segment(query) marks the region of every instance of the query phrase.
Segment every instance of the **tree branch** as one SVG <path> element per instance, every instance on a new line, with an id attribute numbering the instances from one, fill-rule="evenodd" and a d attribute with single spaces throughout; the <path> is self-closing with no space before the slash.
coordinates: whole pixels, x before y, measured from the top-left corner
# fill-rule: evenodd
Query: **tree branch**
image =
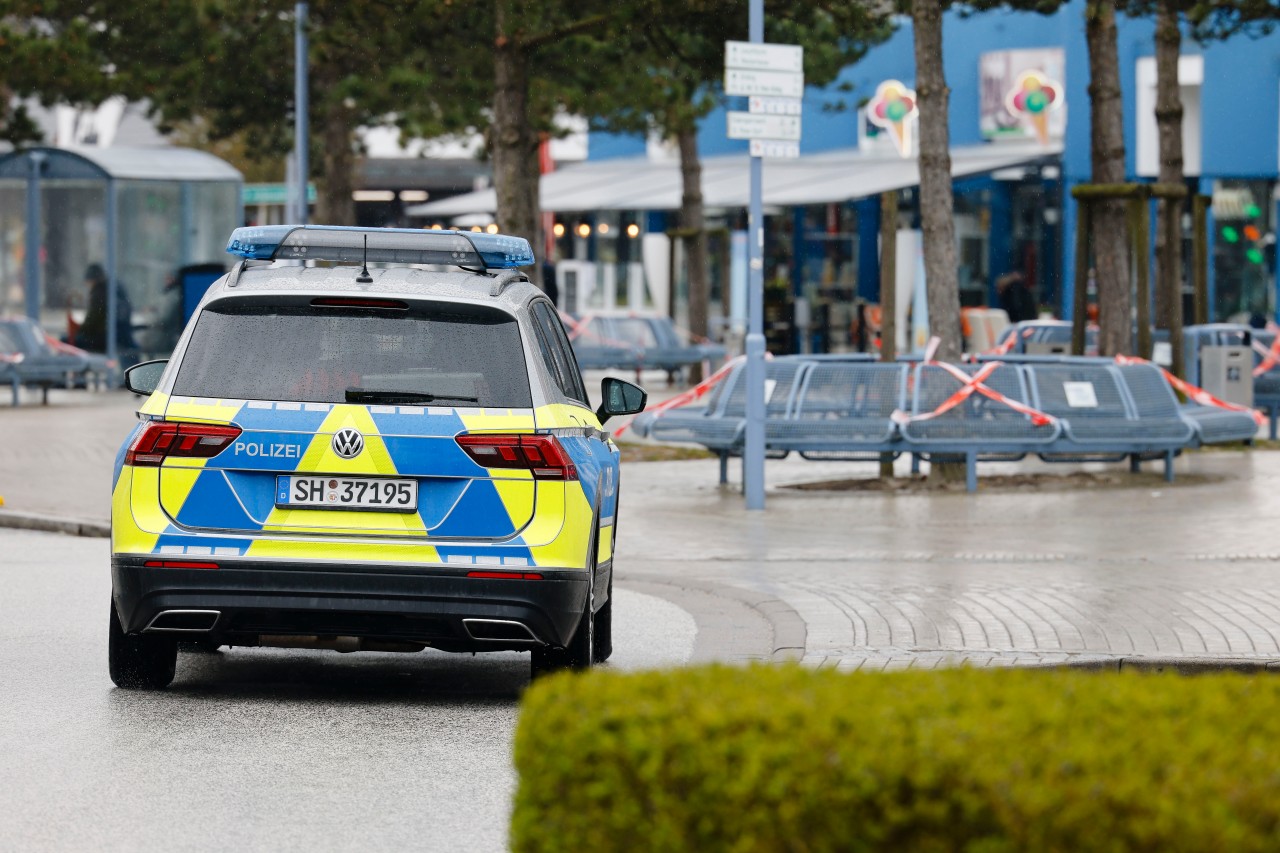
<path id="1" fill-rule="evenodd" d="M 522 49 L 531 50 L 592 29 L 603 25 L 609 21 L 608 17 L 603 15 L 597 15 L 541 33 L 524 38 L 515 39 L 516 44 Z"/>

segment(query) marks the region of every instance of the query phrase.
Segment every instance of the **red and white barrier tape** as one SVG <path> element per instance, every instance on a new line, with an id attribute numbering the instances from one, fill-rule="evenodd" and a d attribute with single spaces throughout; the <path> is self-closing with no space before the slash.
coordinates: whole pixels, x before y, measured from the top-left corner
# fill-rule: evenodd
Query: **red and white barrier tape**
<path id="1" fill-rule="evenodd" d="M 933 412 L 912 415 L 897 409 L 890 416 L 892 420 L 900 425 L 930 420 L 940 416 L 955 408 L 976 393 L 1028 417 L 1035 426 L 1051 425 L 1057 421 L 1055 417 L 1007 397 L 984 384 L 987 379 L 1005 363 L 997 361 L 986 363 L 971 376 L 950 363 L 936 361 L 934 357 L 941 339 L 935 336 L 930 341 L 926 349 L 924 364 L 942 369 L 961 382 L 961 388 L 944 401 Z"/>
<path id="2" fill-rule="evenodd" d="M 1176 389 L 1198 404 L 1206 406 L 1211 406 L 1250 414 L 1259 426 L 1266 422 L 1266 417 L 1259 411 L 1243 406 L 1222 400 L 1206 391 L 1179 378 L 1166 369 L 1159 365 L 1153 365 L 1161 371 L 1167 381 Z M 1114 358 L 1118 365 L 1154 364 L 1148 360 L 1130 356 L 1118 355 Z"/>
<path id="3" fill-rule="evenodd" d="M 666 411 L 686 405 L 703 397 L 730 373 L 734 367 L 745 360 L 745 356 L 739 356 L 726 362 L 723 366 L 697 385 L 667 400 L 646 409 L 646 412 L 659 416 Z M 633 422 L 629 421 L 615 431 L 615 435 L 620 435 L 628 429 Z"/>
<path id="4" fill-rule="evenodd" d="M 1269 350 L 1255 339 L 1252 343 L 1252 348 L 1263 357 L 1262 361 L 1253 369 L 1252 376 L 1257 377 L 1266 373 L 1280 363 L 1280 335 L 1278 335 Z"/>
<path id="5" fill-rule="evenodd" d="M 1009 354 L 1018 343 L 1020 339 L 1024 340 L 1032 336 L 1035 330 L 1032 328 L 1025 328 L 1009 336 L 1004 342 L 997 346 L 986 351 L 984 354 L 989 355 L 1001 356 Z"/>

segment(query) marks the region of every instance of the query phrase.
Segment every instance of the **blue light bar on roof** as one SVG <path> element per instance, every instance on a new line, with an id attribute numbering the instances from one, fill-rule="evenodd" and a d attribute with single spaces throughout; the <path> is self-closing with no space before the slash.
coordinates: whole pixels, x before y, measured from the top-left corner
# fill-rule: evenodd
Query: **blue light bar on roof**
<path id="1" fill-rule="evenodd" d="M 532 265 L 536 262 L 530 244 L 523 238 L 485 233 L 433 230 L 284 225 L 237 228 L 232 234 L 226 252 L 250 260 L 311 260 L 357 264 L 364 263 L 439 264 L 475 269 L 508 269 Z"/>

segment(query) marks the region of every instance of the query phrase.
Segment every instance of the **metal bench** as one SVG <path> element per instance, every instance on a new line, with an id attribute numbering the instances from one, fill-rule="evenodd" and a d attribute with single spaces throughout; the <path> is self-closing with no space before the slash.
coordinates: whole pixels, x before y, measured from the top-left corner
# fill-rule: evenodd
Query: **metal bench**
<path id="1" fill-rule="evenodd" d="M 105 357 L 83 352 L 60 352 L 49 345 L 44 332 L 35 321 L 24 317 L 0 318 L 0 351 L 21 356 L 21 360 L 4 364 L 0 374 L 0 381 L 10 385 L 12 392 L 12 405 L 18 406 L 21 386 L 39 388 L 42 393 L 42 403 L 47 404 L 49 388 L 78 386 L 102 385 L 111 371 L 110 364 Z"/>
<path id="2" fill-rule="evenodd" d="M 935 462 L 964 461 L 966 468 L 966 486 L 971 493 L 977 489 L 976 462 L 981 461 L 1015 461 L 1053 444 L 1060 437 L 1061 427 L 1055 422 L 1035 423 L 1031 416 L 974 390 L 966 399 L 943 413 L 927 418 L 966 385 L 961 379 L 942 366 L 926 363 L 915 367 L 910 420 L 901 426 L 903 441 L 913 455 L 913 471 L 919 458 Z M 993 364 L 955 365 L 953 369 L 970 378 L 983 374 L 982 385 L 1017 404 L 1030 405 L 1030 395 L 1023 367 L 998 362 Z"/>
<path id="3" fill-rule="evenodd" d="M 1158 368 L 1149 364 L 1120 366 L 1104 361 L 1075 360 L 1070 363 L 1024 365 L 1032 378 L 1034 407 L 1062 420 L 1062 433 L 1052 448 L 1038 454 L 1048 462 L 1119 461 L 1128 457 L 1135 471 L 1143 458 L 1163 458 L 1165 479 L 1170 482 L 1174 479 L 1173 459 L 1177 452 L 1194 442 L 1194 426 L 1179 413 L 1177 400 Z"/>
<path id="4" fill-rule="evenodd" d="M 892 459 L 900 453 L 898 429 L 890 416 L 905 405 L 909 366 L 905 364 L 879 363 L 862 360 L 823 359 L 812 363 L 804 374 L 790 411 L 767 419 L 765 429 L 767 449 L 781 452 L 798 452 L 803 458 L 811 460 L 880 460 L 888 453 Z"/>
<path id="5" fill-rule="evenodd" d="M 647 435 L 655 440 L 696 443 L 716 452 L 720 458 L 720 482 L 727 482 L 728 457 L 741 455 L 745 438 L 746 402 L 745 363 L 736 367 L 721 381 L 713 400 L 709 400 L 707 406 L 696 409 L 678 409 L 667 412 L 647 423 Z M 789 357 L 778 357 L 765 362 L 766 419 L 784 416 L 788 413 L 802 372 L 809 366 L 809 362 Z M 766 451 L 771 458 L 784 458 L 787 451 Z"/>

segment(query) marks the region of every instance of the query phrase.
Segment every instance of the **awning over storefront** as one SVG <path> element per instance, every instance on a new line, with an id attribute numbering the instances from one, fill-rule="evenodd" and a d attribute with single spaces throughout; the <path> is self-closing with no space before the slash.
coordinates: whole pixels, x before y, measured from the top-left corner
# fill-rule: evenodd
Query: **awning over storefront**
<path id="1" fill-rule="evenodd" d="M 805 156 L 792 160 L 770 160 L 764 168 L 764 203 L 773 206 L 795 206 L 841 202 L 913 186 L 920 182 L 917 160 L 850 149 Z M 625 158 L 576 164 L 542 177 L 541 202 L 544 211 L 579 212 L 602 210 L 674 210 L 680 207 L 681 181 L 678 161 Z M 994 143 L 952 149 L 952 177 L 967 177 L 1046 160 L 1062 154 L 1061 144 Z M 707 158 L 703 163 L 704 205 L 713 208 L 745 207 L 748 203 L 748 156 L 733 155 Z M 496 193 L 489 189 L 407 208 L 407 215 L 420 217 L 444 217 L 496 211 Z"/>

